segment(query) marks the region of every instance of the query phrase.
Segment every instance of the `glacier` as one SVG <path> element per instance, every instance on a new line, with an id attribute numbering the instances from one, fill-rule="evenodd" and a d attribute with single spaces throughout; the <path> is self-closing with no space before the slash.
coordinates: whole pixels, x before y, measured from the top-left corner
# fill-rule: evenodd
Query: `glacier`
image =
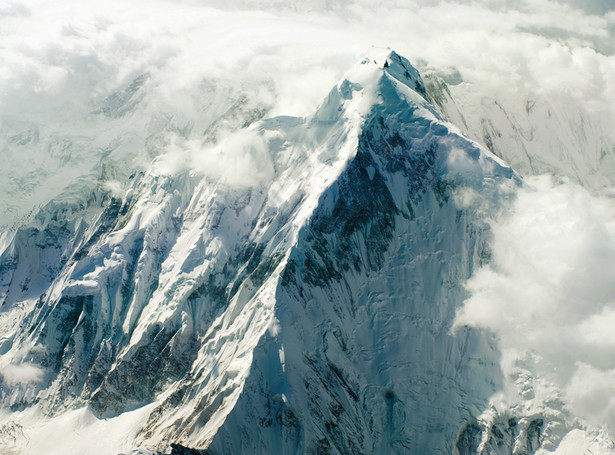
<path id="1" fill-rule="evenodd" d="M 325 453 L 544 454 L 583 443 L 584 429 L 559 402 L 523 404 L 531 387 L 525 383 L 515 406 L 497 407 L 490 400 L 505 384 L 496 335 L 488 331 L 467 326 L 452 329 L 456 313 L 469 294 L 464 285 L 477 268 L 490 263 L 492 234 L 487 218 L 513 199 L 522 179 L 508 164 L 447 120 L 454 118 L 408 60 L 389 50 L 373 50 L 337 84 L 314 113 L 306 117 L 275 117 L 258 120 L 209 149 L 180 141 L 171 152 L 157 154 L 150 167 L 130 174 L 128 190 L 102 196 L 97 188 L 84 194 L 104 200 L 104 211 L 94 212 L 82 192 L 50 201 L 28 222 L 3 236 L 0 245 L 0 404 L 1 446 L 8 453 L 66 453 L 67 447 L 103 454 L 206 453 L 210 454 Z M 61 443 L 55 433 L 67 428 L 75 436 Z M 608 453 L 610 441 L 606 435 L 595 449 Z M 226 156 L 222 170 L 207 155 Z"/>

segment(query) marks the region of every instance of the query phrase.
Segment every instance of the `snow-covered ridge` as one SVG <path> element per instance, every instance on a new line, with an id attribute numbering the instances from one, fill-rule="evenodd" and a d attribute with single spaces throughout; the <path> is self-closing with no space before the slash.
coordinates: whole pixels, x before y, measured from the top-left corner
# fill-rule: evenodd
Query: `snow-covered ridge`
<path id="1" fill-rule="evenodd" d="M 612 186 L 615 181 L 615 141 L 612 132 L 610 115 L 595 111 L 572 101 L 567 93 L 556 93 L 549 95 L 521 95 L 516 99 L 509 99 L 510 93 L 488 96 L 480 95 L 478 88 L 459 79 L 447 84 L 436 71 L 426 74 L 426 89 L 434 104 L 442 115 L 461 129 L 465 135 L 483 144 L 491 151 L 504 160 L 525 178 L 547 173 L 557 177 L 576 182 L 593 191 L 602 191 Z"/>
<path id="2" fill-rule="evenodd" d="M 105 448 L 93 448 L 77 436 L 71 443 L 89 448 L 91 453 L 113 453 L 142 447 L 142 453 L 167 450 L 171 443 L 222 453 L 475 453 L 480 445 L 507 454 L 514 446 L 534 454 L 549 423 L 541 416 L 496 415 L 492 421 L 479 420 L 502 380 L 495 341 L 489 334 L 468 327 L 451 334 L 454 313 L 467 294 L 462 286 L 476 267 L 490 260 L 489 233 L 483 214 L 493 212 L 520 182 L 513 170 L 480 145 L 465 138 L 434 109 L 418 71 L 404 58 L 387 50 L 373 50 L 335 86 L 315 113 L 305 118 L 277 117 L 259 121 L 218 146 L 213 152 L 243 160 L 254 147 L 267 164 L 257 178 L 237 179 L 226 170 L 212 172 L 206 149 L 180 142 L 143 173 L 134 175 L 127 193 L 109 200 L 103 213 L 92 223 L 58 210 L 42 211 L 40 224 L 19 228 L 0 254 L 0 359 L 4 421 L 28 453 L 64 453 L 61 443 L 49 449 L 45 437 L 55 428 L 72 425 L 84 434 L 122 427 Z M 546 442 L 557 444 L 560 432 Z M 500 420 L 510 425 L 502 434 Z"/>

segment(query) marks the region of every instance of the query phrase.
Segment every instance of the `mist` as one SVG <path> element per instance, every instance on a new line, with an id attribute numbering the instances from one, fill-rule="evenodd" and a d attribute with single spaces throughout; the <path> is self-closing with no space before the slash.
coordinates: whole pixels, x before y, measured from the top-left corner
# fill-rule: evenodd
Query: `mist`
<path id="1" fill-rule="evenodd" d="M 612 198 L 595 196 L 577 184 L 554 181 L 549 175 L 529 179 L 518 193 L 512 206 L 492 222 L 493 241 L 491 264 L 477 271 L 466 285 L 471 295 L 457 314 L 456 325 L 470 325 L 492 331 L 497 335 L 503 356 L 502 368 L 509 377 L 513 377 L 519 368 L 526 368 L 531 374 L 555 385 L 568 410 L 589 424 L 596 425 L 608 424 L 611 430 L 615 430 L 615 360 L 612 355 L 615 343 L 615 270 L 612 266 L 615 262 L 615 208 Z"/>

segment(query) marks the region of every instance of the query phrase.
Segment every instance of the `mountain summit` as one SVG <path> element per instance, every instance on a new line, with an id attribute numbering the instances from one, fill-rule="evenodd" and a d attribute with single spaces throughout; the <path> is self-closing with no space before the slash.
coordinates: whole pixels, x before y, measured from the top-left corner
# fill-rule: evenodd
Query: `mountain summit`
<path id="1" fill-rule="evenodd" d="M 47 447 L 50 432 L 68 428 L 75 430 L 73 443 L 92 453 L 191 453 L 187 447 L 210 454 L 301 453 L 361 454 L 420 453 L 510 453 L 513 446 L 533 454 L 546 439 L 541 436 L 548 423 L 540 418 L 505 418 L 506 426 L 478 421 L 501 382 L 498 353 L 492 335 L 468 327 L 450 332 L 455 313 L 467 295 L 463 285 L 475 268 L 489 261 L 489 228 L 484 219 L 520 182 L 513 170 L 480 145 L 464 137 L 438 114 L 415 67 L 392 51 L 376 51 L 367 56 L 334 87 L 320 107 L 308 118 L 278 117 L 258 121 L 213 149 L 176 150 L 158 158 L 147 172 L 133 175 L 131 188 L 121 197 L 112 198 L 94 223 L 78 216 L 64 217 L 66 209 L 49 204 L 39 215 L 37 224 L 20 227 L 0 255 L 2 406 L 6 409 L 4 429 L 11 429 L 11 443 L 29 453 L 63 453 L 65 446 Z M 228 165 L 221 171 L 217 156 Z"/>

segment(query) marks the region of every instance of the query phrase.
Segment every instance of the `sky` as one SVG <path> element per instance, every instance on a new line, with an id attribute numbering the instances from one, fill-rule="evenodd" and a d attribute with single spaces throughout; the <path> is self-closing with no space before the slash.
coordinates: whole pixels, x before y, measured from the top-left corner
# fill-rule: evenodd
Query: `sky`
<path id="1" fill-rule="evenodd" d="M 588 120 L 612 125 L 615 120 L 615 3 L 610 0 L 456 0 L 339 0 L 275 1 L 271 0 L 97 1 L 0 0 L 0 224 L 4 231 L 28 219 L 51 199 L 69 201 L 81 198 L 84 189 L 94 194 L 123 193 L 133 170 L 148 167 L 153 159 L 163 163 L 180 148 L 190 155 L 203 150 L 198 163 L 208 171 L 231 176 L 226 168 L 240 157 L 240 176 L 264 161 L 259 145 L 242 155 L 221 152 L 227 134 L 261 118 L 276 115 L 306 115 L 314 111 L 329 90 L 371 45 L 388 46 L 411 60 L 421 71 L 435 71 L 459 86 L 467 109 L 480 111 L 484 99 L 496 99 L 506 106 L 530 99 L 557 99 L 584 112 Z M 530 175 L 514 204 L 492 219 L 494 263 L 478 271 L 467 285 L 471 296 L 460 311 L 457 322 L 493 330 L 508 358 L 540 357 L 537 368 L 561 389 L 565 405 L 591 424 L 609 423 L 615 429 L 615 367 L 610 354 L 615 345 L 611 329 L 615 320 L 615 218 L 611 188 L 596 194 L 573 181 Z M 266 162 L 261 173 L 271 172 Z"/>

